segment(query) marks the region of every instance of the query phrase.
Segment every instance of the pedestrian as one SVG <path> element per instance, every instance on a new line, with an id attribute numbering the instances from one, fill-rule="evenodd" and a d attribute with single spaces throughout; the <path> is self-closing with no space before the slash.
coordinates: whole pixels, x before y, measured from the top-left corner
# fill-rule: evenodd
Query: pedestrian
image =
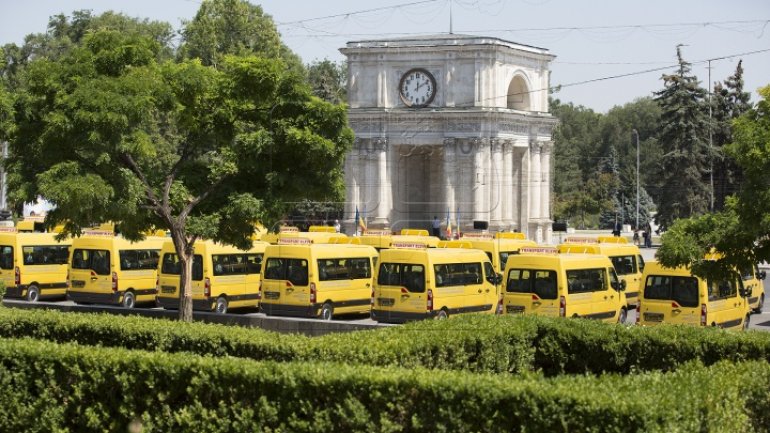
<path id="1" fill-rule="evenodd" d="M 647 235 L 645 238 L 645 247 L 650 248 L 652 247 L 652 230 L 650 222 L 648 221 L 645 228 L 645 233 L 646 231 Z"/>
<path id="2" fill-rule="evenodd" d="M 622 227 L 620 222 L 618 221 L 616 221 L 614 227 L 613 234 L 615 237 L 619 237 L 621 233 L 621 229 Z"/>
<path id="3" fill-rule="evenodd" d="M 633 241 L 636 246 L 640 246 L 640 242 L 639 229 L 637 228 L 634 229 L 633 237 Z"/>
<path id="4" fill-rule="evenodd" d="M 440 230 L 441 222 L 435 215 L 432 224 L 432 235 L 438 237 L 440 237 Z"/>
<path id="5" fill-rule="evenodd" d="M 335 219 L 334 224 L 334 226 L 335 232 L 340 233 L 341 229 L 341 227 L 340 223 L 338 219 Z"/>

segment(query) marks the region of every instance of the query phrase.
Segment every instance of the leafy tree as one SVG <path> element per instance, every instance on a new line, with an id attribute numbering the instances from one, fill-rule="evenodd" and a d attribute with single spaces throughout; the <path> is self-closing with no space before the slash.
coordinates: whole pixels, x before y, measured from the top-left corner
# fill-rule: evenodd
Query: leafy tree
<path id="1" fill-rule="evenodd" d="M 308 76 L 309 82 L 315 96 L 332 103 L 338 104 L 347 102 L 347 69 L 345 63 L 336 63 L 326 59 L 322 61 L 316 61 L 307 66 Z"/>
<path id="2" fill-rule="evenodd" d="M 770 85 L 758 90 L 763 99 L 757 105 L 734 121 L 732 132 L 733 142 L 724 147 L 726 154 L 735 160 L 744 173 L 744 180 L 737 195 L 726 199 L 724 211 L 695 218 L 678 220 L 663 236 L 661 247 L 655 256 L 665 267 L 690 266 L 696 275 L 717 279 L 725 278 L 733 274 L 735 269 L 744 269 L 757 263 L 770 260 L 770 184 L 767 177 L 770 172 Z M 716 262 L 704 260 L 704 254 L 712 251 L 721 254 L 724 258 Z"/>
<path id="3" fill-rule="evenodd" d="M 653 196 L 658 206 L 656 222 L 664 227 L 670 226 L 675 220 L 703 214 L 710 208 L 710 187 L 707 181 L 709 154 L 707 134 L 708 124 L 707 108 L 705 102 L 706 91 L 700 87 L 696 77 L 691 74 L 691 65 L 682 58 L 681 47 L 677 47 L 679 67 L 675 74 L 663 75 L 664 89 L 655 93 L 655 99 L 662 108 L 660 140 L 663 153 L 657 172 L 659 183 L 654 190 Z"/>
<path id="4" fill-rule="evenodd" d="M 226 55 L 258 55 L 262 57 L 281 59 L 287 67 L 296 73 L 304 73 L 304 68 L 300 59 L 283 43 L 271 17 L 263 12 L 262 6 L 253 5 L 244 0 L 204 0 L 192 21 L 185 22 L 183 33 L 184 41 L 180 48 L 180 56 L 186 59 L 199 58 L 204 66 L 218 66 Z"/>
<path id="5" fill-rule="evenodd" d="M 723 147 L 732 141 L 731 125 L 733 120 L 746 112 L 751 108 L 750 99 L 750 92 L 743 92 L 743 74 L 742 61 L 738 62 L 735 73 L 724 81 L 724 85 L 718 82 L 714 86 L 714 94 L 712 102 L 712 140 L 715 152 L 714 159 L 714 179 L 715 209 L 719 210 L 724 207 L 726 196 L 736 193 L 742 180 L 742 173 L 733 159 L 726 156 L 723 151 Z"/>
<path id="6" fill-rule="evenodd" d="M 180 316 L 184 321 L 192 318 L 191 279 L 193 245 L 200 238 L 212 239 L 242 247 L 250 245 L 255 222 L 276 219 L 286 212 L 286 203 L 301 197 L 320 200 L 343 190 L 342 161 L 352 141 L 344 107 L 335 106 L 312 96 L 301 76 L 288 72 L 280 60 L 252 57 L 222 56 L 215 67 L 203 65 L 199 60 L 159 61 L 162 46 L 150 38 L 110 30 L 86 34 L 82 44 L 57 59 L 38 59 L 29 64 L 16 97 L 16 130 L 10 142 L 13 189 L 27 201 L 40 194 L 58 207 L 48 215 L 47 224 L 65 222 L 65 233 L 77 234 L 95 221 L 120 221 L 123 235 L 131 239 L 141 238 L 143 231 L 154 226 L 168 229 L 182 263 Z"/>
<path id="7" fill-rule="evenodd" d="M 614 146 L 610 146 L 608 156 L 600 160 L 597 172 L 602 184 L 600 200 L 604 205 L 601 210 L 599 222 L 601 228 L 614 228 L 615 222 L 623 222 L 623 216 L 621 214 L 623 210 L 620 193 L 620 176 L 618 162 L 618 155 Z"/>

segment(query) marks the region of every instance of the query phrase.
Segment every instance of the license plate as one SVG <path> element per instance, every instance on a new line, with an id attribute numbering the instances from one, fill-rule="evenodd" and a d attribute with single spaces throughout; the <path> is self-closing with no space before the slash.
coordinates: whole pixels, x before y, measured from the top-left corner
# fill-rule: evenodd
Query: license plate
<path id="1" fill-rule="evenodd" d="M 377 299 L 379 307 L 380 306 L 386 307 L 390 307 L 394 305 L 395 301 L 393 298 L 379 298 Z"/>
<path id="2" fill-rule="evenodd" d="M 162 286 L 161 287 L 161 293 L 174 293 L 176 290 L 175 286 L 168 286 L 164 285 Z"/>
<path id="3" fill-rule="evenodd" d="M 265 299 L 279 299 L 280 295 L 280 292 L 271 292 L 267 291 L 269 292 L 265 292 Z"/>
<path id="4" fill-rule="evenodd" d="M 72 280 L 71 282 L 71 286 L 74 288 L 81 288 L 85 287 L 85 281 L 79 280 Z"/>
<path id="5" fill-rule="evenodd" d="M 519 314 L 524 313 L 525 309 L 525 307 L 524 306 L 514 305 L 507 305 L 506 308 L 506 313 L 513 314 Z"/>
<path id="6" fill-rule="evenodd" d="M 645 320 L 645 321 L 656 322 L 662 322 L 664 317 L 662 313 L 644 313 L 643 316 Z"/>

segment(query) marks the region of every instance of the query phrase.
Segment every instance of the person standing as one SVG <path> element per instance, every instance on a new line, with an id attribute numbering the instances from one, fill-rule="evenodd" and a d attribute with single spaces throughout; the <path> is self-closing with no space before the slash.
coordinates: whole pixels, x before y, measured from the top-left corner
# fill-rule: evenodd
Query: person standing
<path id="1" fill-rule="evenodd" d="M 338 219 L 335 219 L 334 224 L 334 228 L 336 233 L 340 233 L 341 229 L 341 227 L 340 223 Z"/>
<path id="2" fill-rule="evenodd" d="M 645 228 L 646 236 L 644 240 L 645 240 L 645 247 L 647 248 L 651 248 L 652 246 L 652 230 L 650 222 L 648 221 Z"/>
<path id="3" fill-rule="evenodd" d="M 435 215 L 432 224 L 432 236 L 439 237 L 440 237 L 440 228 L 441 222 Z"/>

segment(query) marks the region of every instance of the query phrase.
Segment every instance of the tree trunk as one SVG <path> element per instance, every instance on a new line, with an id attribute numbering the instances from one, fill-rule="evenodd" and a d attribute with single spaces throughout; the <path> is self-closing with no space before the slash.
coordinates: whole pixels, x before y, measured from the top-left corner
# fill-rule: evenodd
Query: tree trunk
<path id="1" fill-rule="evenodd" d="M 193 318 L 192 285 L 193 245 L 186 237 L 182 228 L 174 226 L 171 231 L 173 243 L 181 265 L 179 299 L 179 320 L 187 322 L 191 322 Z"/>

